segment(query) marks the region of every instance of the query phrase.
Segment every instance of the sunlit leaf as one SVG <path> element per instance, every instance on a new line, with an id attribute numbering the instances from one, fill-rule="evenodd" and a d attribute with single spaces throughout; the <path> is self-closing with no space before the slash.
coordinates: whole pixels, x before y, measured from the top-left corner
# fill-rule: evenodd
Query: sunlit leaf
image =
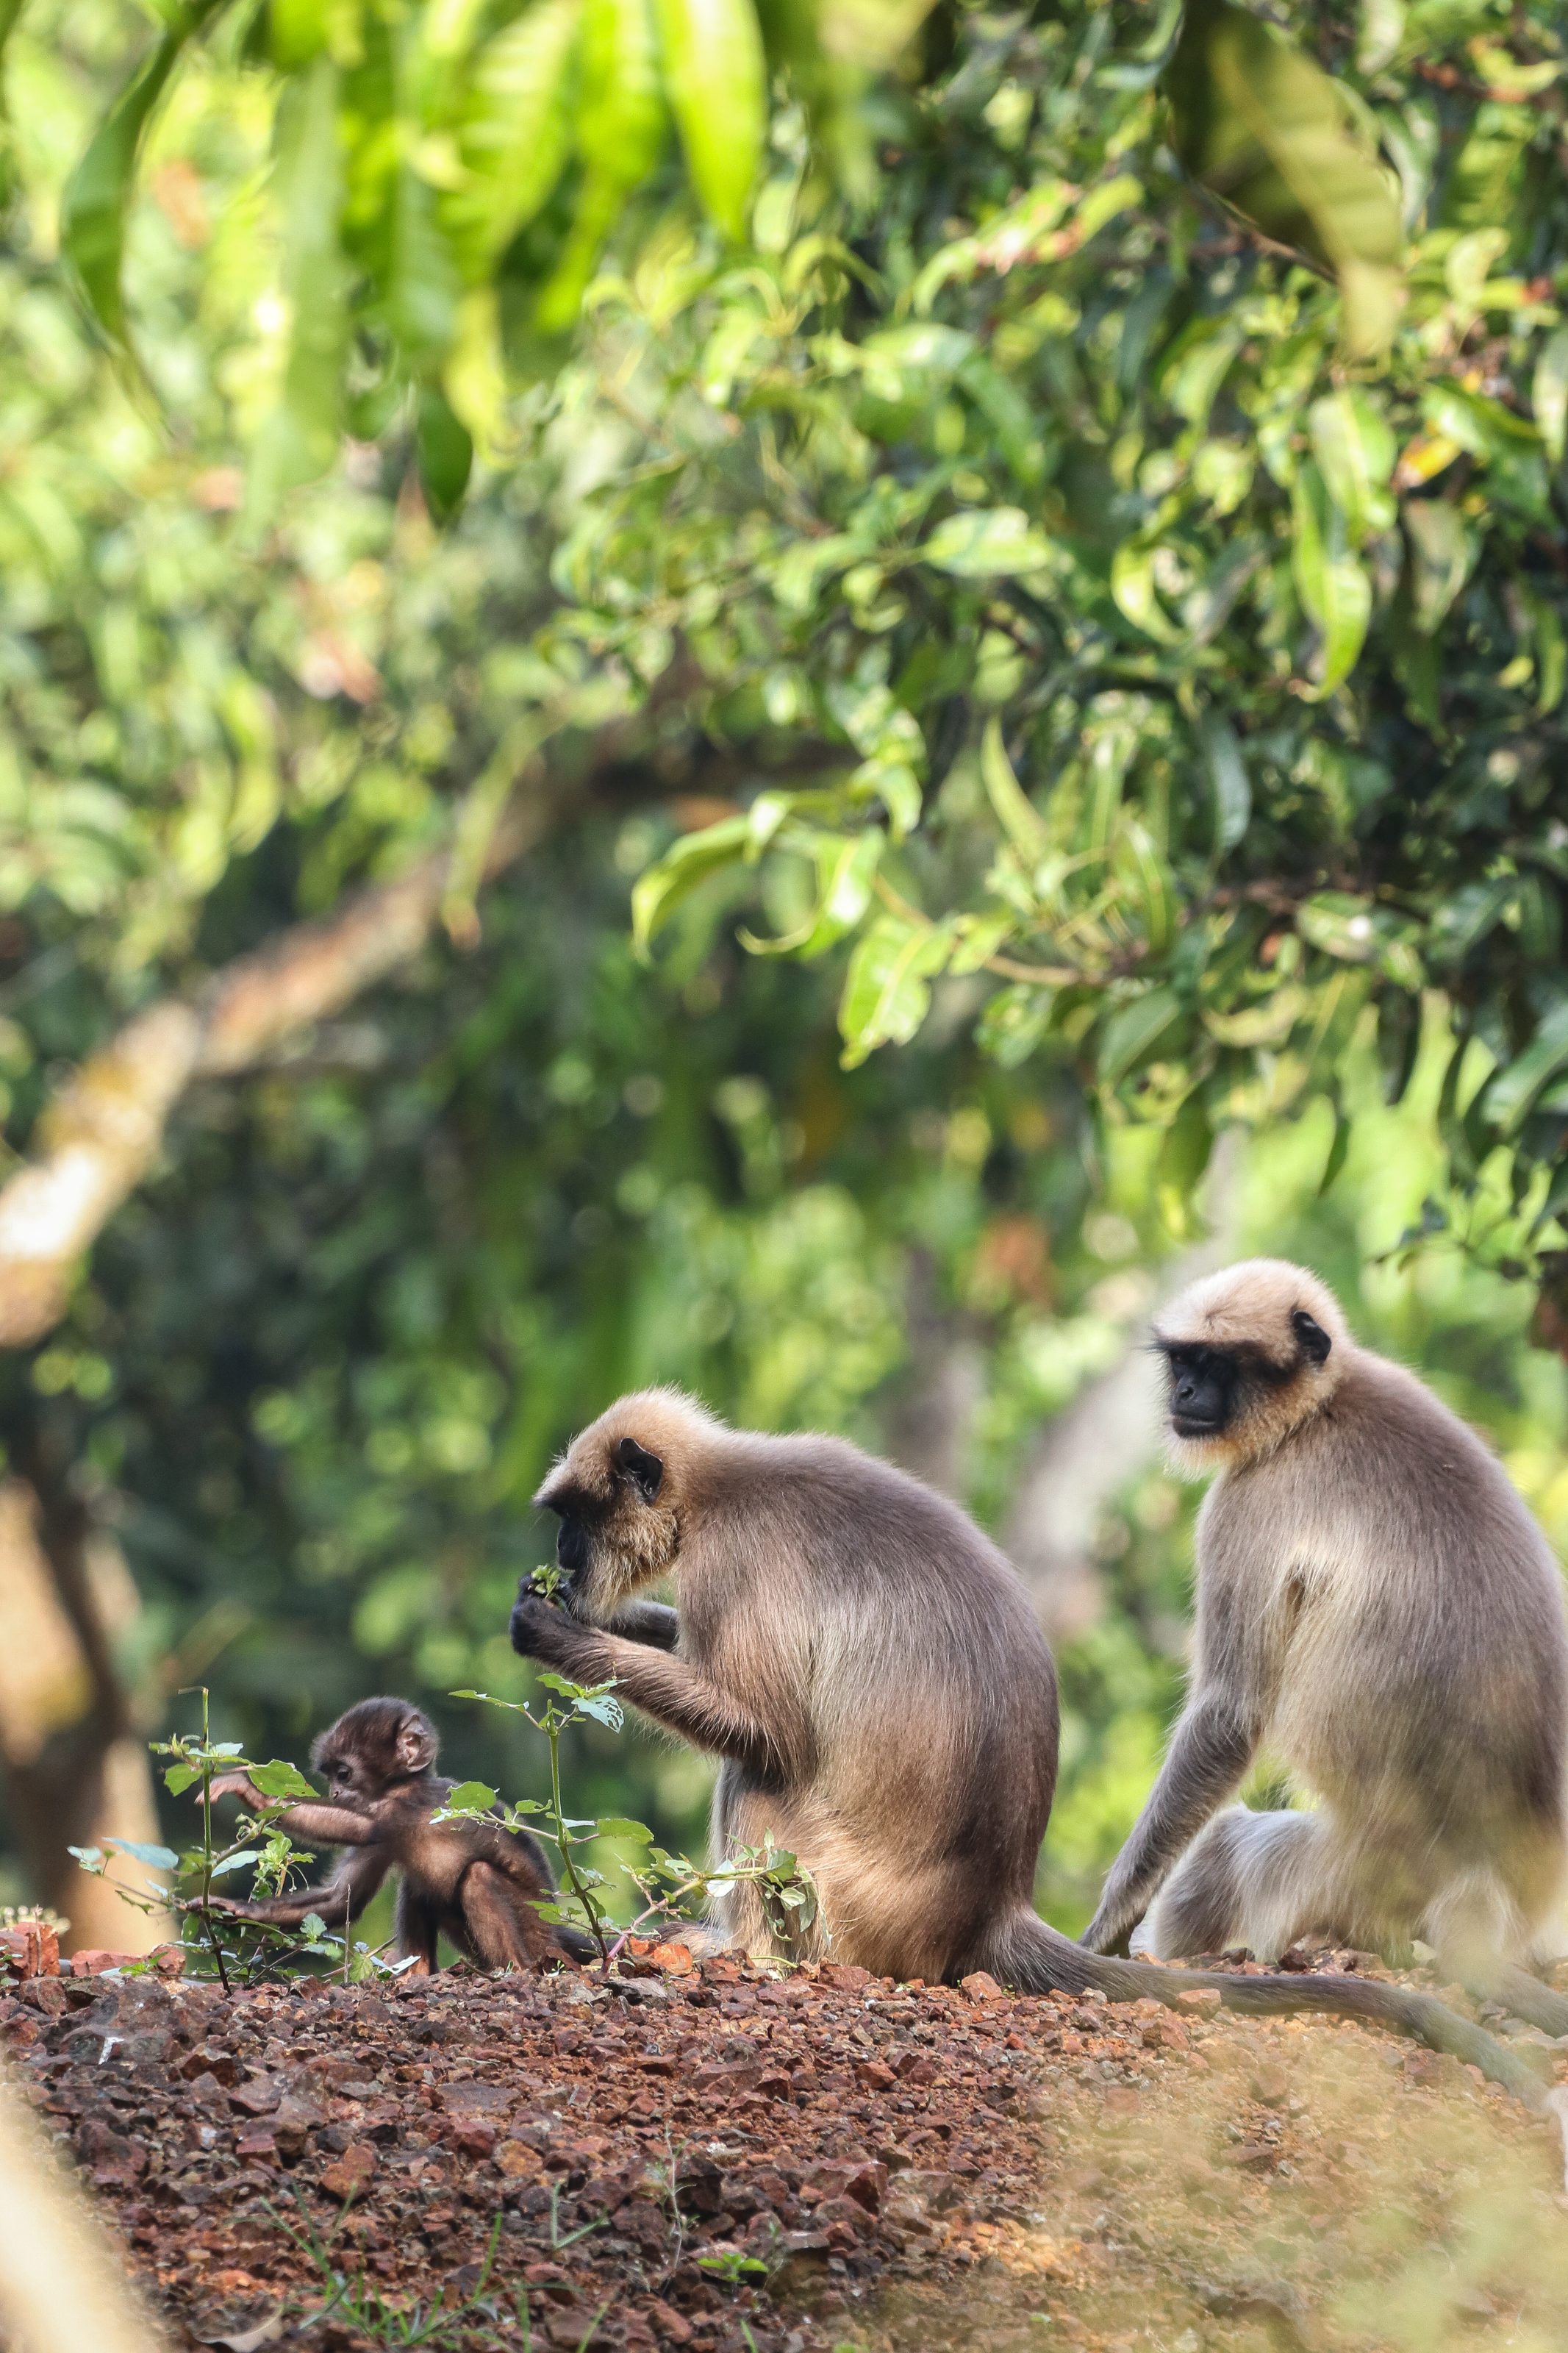
<path id="1" fill-rule="evenodd" d="M 1380 351 L 1393 336 L 1402 300 L 1402 226 L 1391 185 L 1353 129 L 1350 110 L 1332 80 L 1272 26 L 1233 0 L 1189 0 L 1180 40 L 1167 75 L 1178 153 L 1190 173 L 1272 237 L 1331 266 L 1341 286 L 1345 345 L 1358 354 Z"/>
<path id="2" fill-rule="evenodd" d="M 1554 463 L 1562 464 L 1568 443 L 1568 327 L 1559 327 L 1547 340 L 1541 350 L 1532 379 L 1531 397 L 1535 422 L 1542 442 Z"/>
<path id="3" fill-rule="evenodd" d="M 962 578 L 1025 575 L 1051 563 L 1051 545 L 1019 508 L 1005 507 L 957 513 L 938 523 L 921 549 L 921 559 L 938 569 Z"/>
<path id="4" fill-rule="evenodd" d="M 252 1783 L 264 1796 L 276 1800 L 297 1799 L 316 1799 L 319 1794 L 310 1781 L 289 1761 L 272 1760 L 248 1767 L 248 1777 Z"/>
<path id="5" fill-rule="evenodd" d="M 1006 752 L 999 717 L 993 716 L 987 723 L 982 743 L 980 760 L 982 779 L 998 819 L 1014 847 L 1030 868 L 1047 854 L 1051 844 L 1047 827 L 1021 788 Z"/>
<path id="6" fill-rule="evenodd" d="M 531 5 L 481 47 L 468 83 L 458 126 L 458 148 L 464 170 L 463 184 L 440 197 L 440 216 L 470 275 L 480 276 L 545 203 L 565 166 L 573 134 L 566 90 L 580 26 L 581 0 L 531 0 Z"/>
<path id="7" fill-rule="evenodd" d="M 110 337 L 121 342 L 126 335 L 121 272 L 126 216 L 143 134 L 184 46 L 219 4 L 219 0 L 194 0 L 194 5 L 173 10 L 161 40 L 109 111 L 66 184 L 60 201 L 60 250 L 94 316 Z"/>
<path id="8" fill-rule="evenodd" d="M 633 942 L 637 954 L 646 955 L 656 934 L 679 904 L 712 875 L 743 860 L 752 845 L 748 818 L 725 818 L 680 839 L 638 878 L 632 893 Z"/>
<path id="9" fill-rule="evenodd" d="M 748 206 L 761 163 L 766 119 L 766 65 L 752 0 L 654 0 L 667 93 L 679 132 L 692 184 L 706 212 L 729 238 L 739 240 L 744 233 Z"/>
<path id="10" fill-rule="evenodd" d="M 1364 644 L 1372 607 L 1371 583 L 1365 571 L 1348 545 L 1343 516 L 1330 497 L 1318 466 L 1309 460 L 1299 469 L 1292 492 L 1293 538 L 1293 574 L 1303 607 L 1321 635 L 1317 669 L 1317 691 L 1328 695 L 1350 675 Z"/>
<path id="11" fill-rule="evenodd" d="M 879 916 L 858 941 L 849 964 L 839 1009 L 839 1027 L 845 1041 L 844 1067 L 856 1068 L 878 1048 L 888 1043 L 906 1043 L 917 1033 L 930 1008 L 930 978 L 944 967 L 956 936 L 953 924 L 918 925 L 892 913 Z"/>
<path id="12" fill-rule="evenodd" d="M 321 475 L 337 454 L 341 427 L 343 369 L 348 335 L 347 272 L 338 237 L 343 180 L 339 119 L 340 71 L 330 58 L 321 57 L 304 78 L 288 86 L 279 109 L 276 185 L 284 224 L 284 284 L 292 314 L 291 338 L 281 401 L 264 424 L 254 448 L 248 488 L 250 511 L 258 521 L 268 517 L 281 492 Z"/>

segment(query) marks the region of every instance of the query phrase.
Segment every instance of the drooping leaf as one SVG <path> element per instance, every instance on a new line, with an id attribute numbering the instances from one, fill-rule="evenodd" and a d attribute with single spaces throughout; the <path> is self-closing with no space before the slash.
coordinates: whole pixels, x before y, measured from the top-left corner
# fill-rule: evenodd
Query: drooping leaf
<path id="1" fill-rule="evenodd" d="M 1000 718 L 994 715 L 988 721 L 983 739 L 980 759 L 982 779 L 998 819 L 1015 849 L 1031 869 L 1047 854 L 1050 845 L 1049 831 L 1045 822 L 1023 791 L 1006 753 Z"/>
<path id="2" fill-rule="evenodd" d="M 1568 444 L 1568 327 L 1558 327 L 1542 346 L 1532 378 L 1532 406 L 1536 426 L 1542 442 L 1554 463 L 1562 464 Z"/>
<path id="3" fill-rule="evenodd" d="M 1250 782 L 1236 732 L 1224 713 L 1213 706 L 1204 713 L 1199 725 L 1199 736 L 1214 803 L 1214 841 L 1216 853 L 1222 855 L 1245 837 L 1251 818 L 1252 799 Z"/>
<path id="4" fill-rule="evenodd" d="M 766 122 L 766 61 L 752 0 L 655 0 L 665 88 L 678 126 L 692 184 L 706 212 L 724 235 L 738 242 L 744 234 L 749 203 L 761 164 Z"/>
<path id="5" fill-rule="evenodd" d="M 582 0 L 536 0 L 479 49 L 466 90 L 457 138 L 464 175 L 461 185 L 442 194 L 439 215 L 462 266 L 474 280 L 483 277 L 550 196 L 566 164 L 573 136 L 568 88 L 578 40 Z"/>
<path id="6" fill-rule="evenodd" d="M 535 307 L 535 322 L 547 333 L 565 331 L 574 322 L 592 270 L 627 193 L 641 185 L 658 160 L 667 120 L 659 75 L 658 47 L 648 0 L 584 0 L 574 137 L 585 168 L 567 244 Z"/>
<path id="7" fill-rule="evenodd" d="M 906 1043 L 917 1033 L 930 1008 L 930 978 L 945 966 L 955 935 L 953 924 L 920 925 L 894 913 L 879 916 L 859 939 L 850 960 L 839 1008 L 839 1027 L 846 1044 L 842 1060 L 847 1070 L 860 1066 L 877 1048 L 887 1043 Z"/>
<path id="8" fill-rule="evenodd" d="M 1233 0 L 1189 0 L 1182 33 L 1167 73 L 1178 154 L 1186 171 L 1270 236 L 1331 267 L 1342 289 L 1343 340 L 1353 353 L 1374 353 L 1391 340 L 1402 300 L 1403 233 L 1397 202 L 1388 181 L 1353 127 L 1350 107 L 1331 79 L 1273 27 Z"/>
<path id="9" fill-rule="evenodd" d="M 343 369 L 348 339 L 347 269 L 339 241 L 343 178 L 339 116 L 340 73 L 331 57 L 323 56 L 285 90 L 279 115 L 276 185 L 284 224 L 284 286 L 292 313 L 291 340 L 281 399 L 257 438 L 250 471 L 247 503 L 254 520 L 264 521 L 283 491 L 320 476 L 337 454 L 341 429 Z"/>
<path id="10" fill-rule="evenodd" d="M 1397 448 L 1394 433 L 1368 391 L 1358 387 L 1339 389 L 1314 401 L 1308 412 L 1308 424 L 1314 454 L 1331 497 L 1343 516 L 1351 544 L 1358 547 L 1371 534 L 1388 530 L 1394 521 L 1395 505 L 1387 487 L 1394 470 Z"/>
<path id="11" fill-rule="evenodd" d="M 1148 1057 L 1155 1046 L 1179 1021 L 1183 1008 L 1173 990 L 1163 987 L 1150 989 L 1115 1008 L 1105 1024 L 1098 1053 L 1097 1074 L 1101 1086 L 1115 1087 Z"/>
<path id="12" fill-rule="evenodd" d="M 633 943 L 637 955 L 646 956 L 655 936 L 677 906 L 705 881 L 726 866 L 742 861 L 752 845 L 750 819 L 743 816 L 724 819 L 681 838 L 637 880 L 632 892 Z"/>
<path id="13" fill-rule="evenodd" d="M 447 521 L 460 506 L 470 475 L 473 455 L 473 439 L 439 386 L 432 384 L 422 387 L 417 411 L 416 448 L 420 480 L 433 515 L 438 522 Z"/>
<path id="14" fill-rule="evenodd" d="M 221 0 L 193 0 L 193 5 L 174 10 L 157 46 L 112 105 L 67 182 L 60 201 L 60 251 L 95 319 L 111 339 L 123 343 L 126 332 L 121 275 L 126 225 L 142 142 L 151 118 L 185 44 L 221 4 Z"/>
<path id="15" fill-rule="evenodd" d="M 1317 692 L 1327 696 L 1348 677 L 1361 654 L 1371 616 L 1372 590 L 1368 575 L 1348 544 L 1344 519 L 1329 493 L 1319 468 L 1310 459 L 1300 467 L 1292 491 L 1293 543 L 1292 571 L 1303 607 L 1321 635 L 1317 664 Z"/>

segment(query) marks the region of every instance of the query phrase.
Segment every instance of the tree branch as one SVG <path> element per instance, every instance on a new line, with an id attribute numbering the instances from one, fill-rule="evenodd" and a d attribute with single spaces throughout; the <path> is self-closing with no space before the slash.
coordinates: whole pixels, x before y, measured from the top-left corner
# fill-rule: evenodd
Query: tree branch
<path id="1" fill-rule="evenodd" d="M 360 892 L 327 918 L 291 926 L 256 952 L 236 958 L 190 997 L 162 1000 L 136 1017 L 84 1063 L 40 1123 L 41 1153 L 0 1189 L 0 1346 L 23 1347 L 40 1340 L 64 1314 L 75 1269 L 97 1236 L 156 1160 L 173 1110 L 193 1082 L 237 1074 L 267 1062 L 287 1041 L 341 1011 L 353 998 L 407 962 L 430 935 L 442 913 L 447 889 L 467 850 L 461 813 L 447 840 L 399 876 Z M 589 807 L 593 784 L 626 760 L 641 723 L 688 682 L 688 663 L 679 653 L 646 705 L 597 731 L 585 761 L 545 765 L 534 733 L 507 797 L 464 883 L 488 881 L 540 841 L 569 805 Z M 648 774 L 647 788 L 668 789 L 662 776 Z"/>

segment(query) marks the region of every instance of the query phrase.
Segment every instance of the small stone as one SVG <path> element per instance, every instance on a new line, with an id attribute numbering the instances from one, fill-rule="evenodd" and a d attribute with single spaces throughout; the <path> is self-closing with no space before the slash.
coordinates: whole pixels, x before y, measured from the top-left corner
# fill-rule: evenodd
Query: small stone
<path id="1" fill-rule="evenodd" d="M 69 1966 L 71 1974 L 79 1978 L 100 1975 L 106 1971 L 122 1969 L 137 1964 L 145 1957 L 141 1955 L 90 1948 L 79 1951 L 71 1957 Z"/>
<path id="2" fill-rule="evenodd" d="M 1215 1988 L 1197 1988 L 1182 1991 L 1176 1997 L 1176 2005 L 1188 2012 L 1206 2013 L 1217 2011 L 1222 2004 L 1222 1993 Z"/>
<path id="3" fill-rule="evenodd" d="M 879 2061 L 867 2061 L 858 2063 L 856 2073 L 862 2085 L 871 2090 L 887 2090 L 893 2087 L 897 2080 L 891 2069 Z"/>
<path id="4" fill-rule="evenodd" d="M 495 2161 L 503 2177 L 510 2180 L 528 2180 L 539 2179 L 543 2172 L 543 2162 L 540 2152 L 526 2143 L 516 2139 L 506 2139 L 495 2149 Z"/>
<path id="5" fill-rule="evenodd" d="M 327 2194 L 343 2203 L 365 2196 L 374 2179 L 378 2163 L 376 2151 L 368 2143 L 357 2142 L 350 2145 L 337 2160 L 323 2170 L 319 2184 Z"/>
<path id="6" fill-rule="evenodd" d="M 665 2302 L 657 2298 L 650 2301 L 646 2308 L 647 2316 L 661 2341 L 677 2345 L 688 2345 L 693 2335 L 692 2325 Z"/>
<path id="7" fill-rule="evenodd" d="M 52 1926 L 38 1919 L 22 1919 L 0 1932 L 0 1972 L 17 1979 L 58 1976 L 61 1970 L 58 1933 Z"/>
<path id="8" fill-rule="evenodd" d="M 858 1991 L 871 1982 L 871 1972 L 858 1965 L 843 1963 L 825 1962 L 820 1966 L 820 1978 L 823 1983 L 838 1990 Z"/>
<path id="9" fill-rule="evenodd" d="M 695 1973 L 696 1964 L 689 1947 L 672 1941 L 655 1945 L 646 1957 L 657 1968 L 671 1976 L 682 1977 Z"/>
<path id="10" fill-rule="evenodd" d="M 961 1980 L 961 1989 L 973 2003 L 982 2004 L 1004 2000 L 1003 1989 L 990 1974 L 984 1971 L 975 1971 Z"/>

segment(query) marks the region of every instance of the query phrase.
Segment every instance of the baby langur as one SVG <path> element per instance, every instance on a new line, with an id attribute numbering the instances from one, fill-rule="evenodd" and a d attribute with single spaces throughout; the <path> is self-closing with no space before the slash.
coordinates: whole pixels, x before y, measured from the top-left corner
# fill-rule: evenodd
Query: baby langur
<path id="1" fill-rule="evenodd" d="M 311 1765 L 328 1779 L 329 1800 L 292 1804 L 272 1817 L 289 1838 L 346 1849 L 329 1880 L 266 1900 L 217 1899 L 214 1907 L 235 1917 L 297 1929 L 312 1912 L 332 1927 L 345 1928 L 363 1910 L 392 1869 L 400 1874 L 395 1916 L 397 1953 L 413 1963 L 413 1975 L 427 1975 L 435 1968 L 439 1934 L 482 1969 L 536 1968 L 590 1957 L 595 1948 L 574 1930 L 542 1921 L 536 1907 L 553 1894 L 553 1880 L 543 1851 L 534 1838 L 486 1821 L 431 1822 L 455 1785 L 435 1772 L 439 1741 L 424 1713 L 396 1698 L 361 1701 L 343 1715 L 313 1745 Z M 239 1771 L 214 1781 L 212 1795 L 234 1795 L 257 1811 L 272 1803 Z"/>
<path id="2" fill-rule="evenodd" d="M 721 1759 L 713 1813 L 717 1855 L 773 1840 L 798 1855 L 816 1883 L 820 1909 L 801 1957 L 824 1950 L 879 1975 L 951 1982 L 981 1969 L 1029 1992 L 1100 1989 L 1119 2000 L 1215 1986 L 1228 2005 L 1259 2012 L 1322 2008 L 1384 2021 L 1475 2062 L 1529 2099 L 1540 2089 L 1524 2060 L 1426 1996 L 1352 1977 L 1196 1975 L 1091 1955 L 1048 1926 L 1033 1909 L 1033 1878 L 1055 1787 L 1058 1723 L 1053 1662 L 1014 1569 L 959 1508 L 901 1472 L 836 1439 L 735 1432 L 671 1391 L 625 1398 L 576 1440 L 537 1498 L 558 1514 L 563 1608 L 523 1586 L 510 1623 L 514 1647 L 585 1684 L 615 1679 L 619 1694 L 670 1732 Z M 721 1931 L 761 1955 L 773 1942 L 757 1890 L 742 1882 L 715 1907 Z M 663 1577 L 674 1578 L 679 1611 L 632 1598 Z"/>
<path id="3" fill-rule="evenodd" d="M 1524 1969 L 1565 1880 L 1564 1757 L 1568 1714 L 1568 1648 L 1562 1576 L 1537 1527 L 1484 1443 L 1408 1371 L 1355 1345 L 1330 1291 L 1308 1271 L 1258 1260 L 1202 1280 L 1160 1315 L 1154 1333 L 1168 1368 L 1173 1461 L 1192 1475 L 1218 1472 L 1197 1522 L 1196 1653 L 1191 1694 L 1149 1803 L 1110 1874 L 1085 1945 L 1112 1953 L 1142 1920 L 1138 1947 L 1165 1957 L 1244 1945 L 1268 1960 L 1306 1935 L 1388 1949 L 1418 1936 L 1436 1949 L 1443 1970 L 1554 2035 L 1568 2031 L 1568 2002 Z M 1258 1812 L 1226 1805 L 1258 1750 L 1267 1746 L 1319 1800 L 1310 1810 Z"/>

